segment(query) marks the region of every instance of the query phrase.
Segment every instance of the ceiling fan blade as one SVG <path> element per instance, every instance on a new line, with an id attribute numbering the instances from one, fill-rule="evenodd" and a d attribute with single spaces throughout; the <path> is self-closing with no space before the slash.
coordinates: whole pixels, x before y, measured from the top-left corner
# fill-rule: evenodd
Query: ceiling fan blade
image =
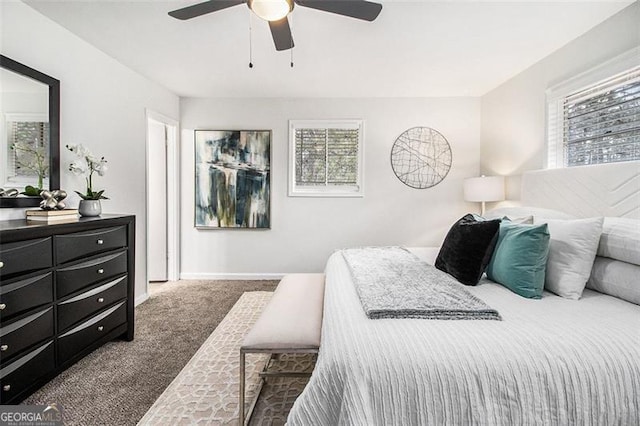
<path id="1" fill-rule="evenodd" d="M 245 3 L 245 0 L 211 0 L 169 12 L 169 15 L 177 19 L 186 20 L 217 11 Z"/>
<path id="2" fill-rule="evenodd" d="M 363 0 L 295 0 L 296 4 L 306 7 L 337 14 L 367 21 L 372 21 L 376 19 L 382 9 L 382 5 L 380 4 Z"/>
<path id="3" fill-rule="evenodd" d="M 269 21 L 269 25 L 275 45 L 277 51 L 287 50 L 293 48 L 294 44 L 289 23 L 287 17 L 277 21 Z"/>

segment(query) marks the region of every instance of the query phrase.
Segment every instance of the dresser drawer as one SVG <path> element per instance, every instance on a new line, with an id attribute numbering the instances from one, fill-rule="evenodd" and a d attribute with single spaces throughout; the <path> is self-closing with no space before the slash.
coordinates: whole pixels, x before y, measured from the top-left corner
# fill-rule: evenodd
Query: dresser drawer
<path id="1" fill-rule="evenodd" d="M 127 235 L 125 226 L 107 228 L 84 232 L 59 235 L 55 236 L 56 260 L 58 265 L 63 263 L 102 252 L 111 250 L 127 246 Z"/>
<path id="2" fill-rule="evenodd" d="M 59 361 L 61 364 L 69 360 L 113 329 L 126 322 L 126 302 L 124 301 L 91 318 L 58 337 L 58 351 Z"/>
<path id="3" fill-rule="evenodd" d="M 64 330 L 75 323 L 92 314 L 126 297 L 127 295 L 127 289 L 128 277 L 124 276 L 111 281 L 58 304 L 58 330 Z"/>
<path id="4" fill-rule="evenodd" d="M 32 308 L 49 303 L 53 302 L 53 274 L 49 272 L 37 276 L 12 282 L 8 284 L 3 284 L 0 288 L 0 319 L 5 320 L 15 315 L 26 311 Z"/>
<path id="5" fill-rule="evenodd" d="M 12 243 L 0 244 L 0 276 L 4 277 L 9 275 L 42 269 L 51 267 L 53 265 L 52 256 L 52 238 L 49 237 L 40 239 L 30 240 Z"/>
<path id="6" fill-rule="evenodd" d="M 57 298 L 63 297 L 92 284 L 114 277 L 127 271 L 127 250 L 98 257 L 73 265 L 58 269 L 56 272 L 56 278 Z"/>
<path id="7" fill-rule="evenodd" d="M 53 371 L 55 367 L 54 348 L 53 342 L 50 341 L 39 347 L 4 367 L 0 371 L 0 403 L 4 404 L 15 396 L 19 394 L 40 378 L 47 375 Z"/>
<path id="8" fill-rule="evenodd" d="M 8 358 L 24 349 L 54 335 L 54 325 L 53 308 L 50 307 L 46 309 L 35 313 L 6 325 L 0 326 L 0 361 L 4 362 Z"/>

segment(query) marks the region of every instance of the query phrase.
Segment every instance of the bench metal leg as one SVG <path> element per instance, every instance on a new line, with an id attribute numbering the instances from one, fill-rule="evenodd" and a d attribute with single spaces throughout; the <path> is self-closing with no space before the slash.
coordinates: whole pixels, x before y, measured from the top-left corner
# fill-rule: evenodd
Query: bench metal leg
<path id="1" fill-rule="evenodd" d="M 238 417 L 240 426 L 246 426 L 250 421 L 264 385 L 265 379 L 264 377 L 260 376 L 260 383 L 255 396 L 252 400 L 248 410 L 245 412 L 246 388 L 246 353 L 241 350 L 240 353 L 239 389 L 239 412 Z M 258 373 L 261 375 L 267 370 L 272 360 L 271 356 L 265 365 L 262 372 Z"/>
<path id="2" fill-rule="evenodd" d="M 245 364 L 245 353 L 242 351 L 240 351 L 240 358 L 239 381 L 239 426 L 245 426 Z"/>
<path id="3" fill-rule="evenodd" d="M 255 351 L 251 350 L 247 352 L 241 348 L 240 353 L 239 386 L 239 412 L 238 417 L 240 426 L 246 426 L 250 421 L 264 386 L 267 377 L 310 377 L 311 373 L 304 372 L 282 371 L 268 371 L 271 365 L 273 360 L 278 358 L 280 354 L 271 353 L 265 350 Z M 246 353 L 269 353 L 269 357 L 266 362 L 262 371 L 258 373 L 260 381 L 256 394 L 252 400 L 248 410 L 245 412 L 246 372 Z M 290 353 L 308 353 L 317 354 L 317 350 L 297 350 L 293 349 Z"/>

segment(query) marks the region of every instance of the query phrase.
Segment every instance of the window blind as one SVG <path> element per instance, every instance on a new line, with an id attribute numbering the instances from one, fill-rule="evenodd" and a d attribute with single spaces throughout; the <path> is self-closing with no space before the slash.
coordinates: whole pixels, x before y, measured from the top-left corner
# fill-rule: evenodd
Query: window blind
<path id="1" fill-rule="evenodd" d="M 327 155 L 326 148 L 326 129 L 296 129 L 296 147 L 296 183 L 300 185 L 326 185 L 326 159 Z"/>
<path id="2" fill-rule="evenodd" d="M 562 103 L 562 144 L 564 165 L 569 167 L 574 166 L 625 161 L 640 160 L 640 66 L 639 66 L 565 97 Z"/>
<path id="3" fill-rule="evenodd" d="M 10 147 L 19 142 L 25 143 L 29 145 L 38 146 L 44 146 L 48 153 L 49 143 L 49 123 L 33 121 L 14 121 L 10 123 Z M 9 172 L 9 176 L 30 176 L 35 175 L 33 171 L 23 168 L 18 167 L 18 163 L 27 163 L 32 161 L 32 156 L 26 153 L 10 150 Z"/>
<path id="4" fill-rule="evenodd" d="M 296 128 L 295 133 L 295 139 L 296 185 L 309 186 L 357 185 L 358 169 L 358 158 L 359 130 L 346 128 Z"/>

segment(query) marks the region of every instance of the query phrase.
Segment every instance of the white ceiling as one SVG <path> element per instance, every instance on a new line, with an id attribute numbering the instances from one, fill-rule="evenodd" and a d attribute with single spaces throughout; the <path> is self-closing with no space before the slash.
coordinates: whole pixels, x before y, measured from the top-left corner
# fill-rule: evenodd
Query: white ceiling
<path id="1" fill-rule="evenodd" d="M 253 29 L 253 69 L 249 69 L 249 9 L 242 5 L 187 21 L 179 21 L 168 16 L 169 11 L 199 2 L 195 0 L 166 1 L 76 0 L 61 1 L 25 0 L 29 5 L 129 67 L 181 96 L 190 97 L 397 97 L 480 96 L 600 23 L 632 2 L 619 0 L 570 2 L 560 1 L 543 2 L 525 1 L 384 1 L 382 12 L 376 21 L 370 23 L 296 6 L 291 17 L 296 47 L 293 51 L 295 67 L 290 69 L 290 51 L 276 52 L 266 23 L 254 16 L 251 20 Z"/>

